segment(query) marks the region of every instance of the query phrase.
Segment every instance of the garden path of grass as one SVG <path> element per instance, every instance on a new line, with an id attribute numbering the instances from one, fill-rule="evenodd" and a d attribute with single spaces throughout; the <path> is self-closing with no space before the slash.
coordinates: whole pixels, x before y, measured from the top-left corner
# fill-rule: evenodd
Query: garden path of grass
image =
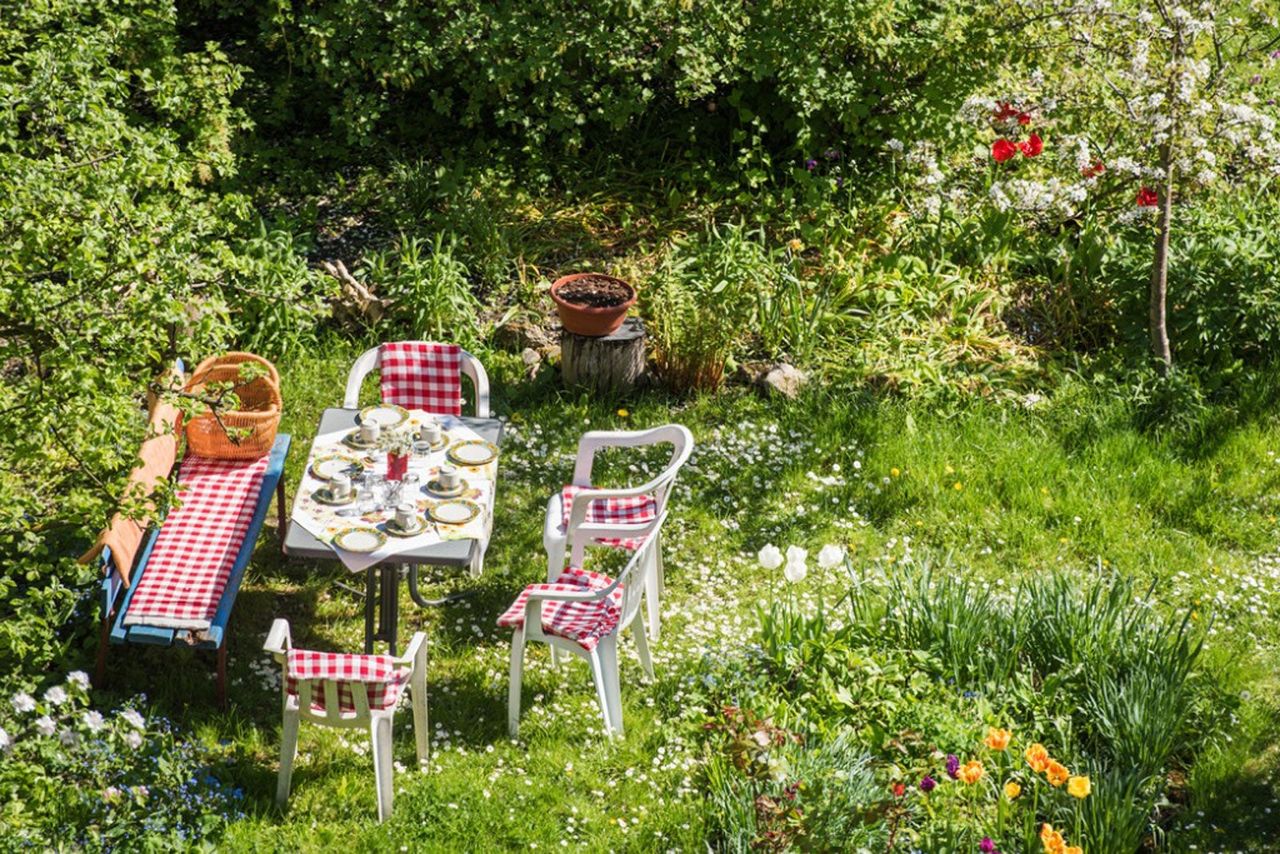
<path id="1" fill-rule="evenodd" d="M 491 356 L 498 414 L 508 418 L 494 538 L 475 597 L 427 613 L 403 601 L 401 641 L 420 628 L 428 633 L 433 757 L 429 774 L 413 774 L 411 715 L 397 717 L 396 815 L 377 825 L 367 736 L 304 726 L 289 809 L 282 815 L 272 806 L 280 726 L 278 675 L 260 647 L 272 618 L 287 616 L 300 646 L 358 651 L 363 631 L 361 597 L 338 586 L 353 581 L 338 564 L 282 560 L 274 521 L 263 535 L 232 622 L 230 712 L 214 709 L 208 662 L 186 652 L 114 648 L 114 694 L 145 690 L 154 707 L 223 747 L 229 764 L 220 771 L 248 793 L 248 818 L 234 825 L 226 842 L 233 849 L 384 850 L 393 844 L 428 850 L 583 847 L 593 850 L 703 849 L 705 833 L 699 772 L 703 757 L 696 735 L 705 710 L 688 699 L 689 681 L 701 656 L 732 656 L 753 638 L 756 605 L 776 592 L 781 579 L 759 568 L 753 554 L 763 545 L 843 543 L 862 565 L 947 556 L 997 585 L 1057 567 L 1083 572 L 1113 570 L 1158 582 L 1162 600 L 1214 614 L 1215 643 L 1256 663 L 1238 743 L 1223 746 L 1198 766 L 1179 844 L 1263 850 L 1280 832 L 1274 657 L 1280 562 L 1257 557 L 1276 552 L 1280 477 L 1280 423 L 1267 415 L 1240 419 L 1194 444 L 1159 441 L 1133 428 L 1123 408 L 1070 385 L 1050 404 L 984 404 L 953 415 L 847 392 L 817 391 L 798 402 L 765 401 L 746 391 L 680 401 L 652 391 L 625 404 L 563 392 L 550 374 L 525 382 L 515 357 Z M 644 684 L 629 640 L 622 659 L 626 739 L 604 741 L 587 670 L 577 662 L 553 672 L 544 648 L 531 648 L 520 741 L 506 737 L 506 676 L 509 633 L 492 622 L 524 584 L 544 577 L 541 526 L 545 498 L 569 478 L 577 436 L 590 429 L 653 425 L 677 419 L 693 428 L 700 447 L 680 483 L 665 548 L 668 583 L 662 638 L 655 648 L 656 683 Z M 357 346 L 339 343 L 323 357 L 282 361 L 287 430 L 296 438 L 287 476 L 291 499 L 319 413 L 337 400 Z M 814 567 L 805 585 L 838 596 L 842 577 Z M 608 459 L 607 477 L 620 480 L 650 460 Z"/>

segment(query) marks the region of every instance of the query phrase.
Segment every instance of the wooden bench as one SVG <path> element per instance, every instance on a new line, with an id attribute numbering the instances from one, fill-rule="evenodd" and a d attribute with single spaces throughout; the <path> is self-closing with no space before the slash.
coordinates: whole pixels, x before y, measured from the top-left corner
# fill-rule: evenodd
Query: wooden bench
<path id="1" fill-rule="evenodd" d="M 197 487 L 192 502 L 183 502 L 183 491 L 175 493 L 180 505 L 161 522 L 139 525 L 117 517 L 85 559 L 98 557 L 104 576 L 101 587 L 101 634 L 94 681 L 99 686 L 105 683 L 108 645 L 185 646 L 216 651 L 218 704 L 226 705 L 226 645 L 229 621 L 238 591 L 274 493 L 282 537 L 285 526 L 284 464 L 292 437 L 279 433 L 265 461 L 232 463 L 189 456 L 173 465 L 171 475 L 181 479 L 184 473 L 229 471 L 238 472 L 238 482 L 259 486 L 251 507 L 248 491 L 237 504 L 235 493 L 224 488 L 221 481 L 210 481 L 203 491 Z M 140 588 L 153 611 L 163 607 L 164 591 L 184 592 L 208 584 L 221 585 L 212 613 L 185 628 L 182 621 L 131 617 Z M 245 528 L 224 544 L 226 550 L 187 573 L 181 558 L 190 542 L 203 540 L 206 529 L 215 533 L 230 520 L 217 517 L 225 504 Z M 153 471 L 176 446 L 171 424 L 168 436 L 159 437 L 156 430 L 148 442 L 162 441 L 163 449 L 150 455 Z M 142 537 L 109 538 L 107 532 L 127 530 L 131 523 Z M 164 556 L 159 569 L 149 571 L 159 543 Z M 135 474 L 148 468 L 146 451 Z M 153 401 L 153 425 L 157 424 L 157 403 Z M 140 545 L 135 561 L 128 549 Z M 114 554 L 110 543 L 115 541 L 121 554 Z M 199 496 L 213 496 L 212 502 Z"/>

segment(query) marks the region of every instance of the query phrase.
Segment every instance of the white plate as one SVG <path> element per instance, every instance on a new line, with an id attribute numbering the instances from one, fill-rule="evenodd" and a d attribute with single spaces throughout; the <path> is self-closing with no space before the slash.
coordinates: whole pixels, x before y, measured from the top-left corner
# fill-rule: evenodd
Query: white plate
<path id="1" fill-rule="evenodd" d="M 481 441 L 470 441 L 459 443 L 450 449 L 448 456 L 457 463 L 464 465 L 476 466 L 485 464 L 496 458 L 497 452 L 495 447 L 489 443 Z"/>
<path id="2" fill-rule="evenodd" d="M 333 544 L 347 551 L 359 553 L 371 553 L 386 543 L 384 534 L 376 530 L 367 528 L 353 527 L 338 532 L 333 539 Z"/>
<path id="3" fill-rule="evenodd" d="M 408 419 L 409 413 L 402 407 L 396 405 L 380 404 L 364 408 L 359 415 L 362 423 L 366 421 L 376 423 L 384 429 L 398 426 Z"/>
<path id="4" fill-rule="evenodd" d="M 434 520 L 446 524 L 463 524 L 470 521 L 479 515 L 480 509 L 474 502 L 462 500 L 444 501 L 429 509 L 429 514 Z"/>
<path id="5" fill-rule="evenodd" d="M 337 474 L 346 473 L 354 477 L 363 471 L 363 464 L 356 458 L 344 455 L 331 455 L 318 458 L 312 462 L 311 467 L 312 474 L 318 479 L 325 480 L 330 480 Z"/>

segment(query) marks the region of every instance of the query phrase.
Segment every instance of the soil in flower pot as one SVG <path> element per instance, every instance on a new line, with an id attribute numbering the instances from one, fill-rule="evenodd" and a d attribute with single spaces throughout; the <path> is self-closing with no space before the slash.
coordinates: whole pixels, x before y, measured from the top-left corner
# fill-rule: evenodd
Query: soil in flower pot
<path id="1" fill-rule="evenodd" d="M 567 331 L 574 334 L 593 337 L 606 336 L 617 330 L 636 299 L 635 289 L 624 281 L 598 273 L 584 273 L 562 277 L 553 284 L 551 294 L 561 321 Z"/>

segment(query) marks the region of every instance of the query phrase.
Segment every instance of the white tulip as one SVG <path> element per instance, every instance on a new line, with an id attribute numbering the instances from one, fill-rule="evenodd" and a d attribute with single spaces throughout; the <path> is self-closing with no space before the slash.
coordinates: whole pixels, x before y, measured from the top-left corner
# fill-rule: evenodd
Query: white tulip
<path id="1" fill-rule="evenodd" d="M 786 562 L 784 569 L 784 575 L 788 582 L 797 583 L 803 580 L 807 575 L 807 550 L 796 546 L 792 546 L 787 549 Z"/>
<path id="2" fill-rule="evenodd" d="M 770 570 L 774 570 L 783 565 L 783 556 L 781 551 L 777 547 L 772 544 L 768 544 L 759 551 L 757 558 L 760 564 L 764 569 Z"/>
<path id="3" fill-rule="evenodd" d="M 841 564 L 844 560 L 845 556 L 845 552 L 844 548 L 835 544 L 828 544 L 823 546 L 819 553 L 817 558 L 819 566 L 825 569 L 831 569 Z"/>

